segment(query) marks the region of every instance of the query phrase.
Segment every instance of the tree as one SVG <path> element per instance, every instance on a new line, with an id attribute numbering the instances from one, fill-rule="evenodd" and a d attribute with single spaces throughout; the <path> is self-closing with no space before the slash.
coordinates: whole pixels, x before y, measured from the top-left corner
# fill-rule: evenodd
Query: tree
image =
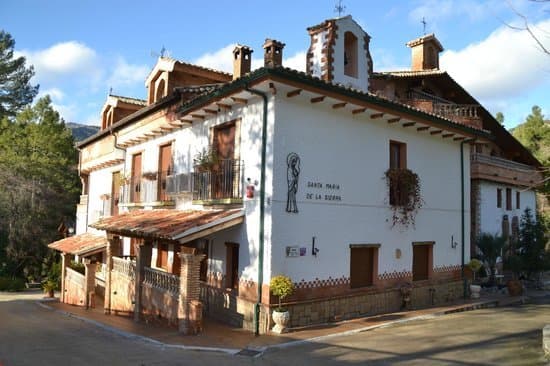
<path id="1" fill-rule="evenodd" d="M 3 30 L 0 30 L 0 121 L 5 117 L 12 117 L 23 108 L 31 103 L 38 92 L 39 86 L 31 86 L 30 81 L 34 74 L 34 70 L 32 66 L 28 67 L 24 66 L 26 61 L 24 57 L 14 58 L 14 48 L 15 42 L 11 35 Z"/>
<path id="2" fill-rule="evenodd" d="M 544 221 L 540 216 L 535 220 L 530 208 L 526 208 L 521 217 L 517 251 L 518 255 L 522 258 L 524 271 L 526 272 L 528 278 L 532 278 L 532 276 L 546 270 L 550 269 L 550 254 L 546 250 L 546 241 L 545 234 L 546 230 Z"/>
<path id="3" fill-rule="evenodd" d="M 487 233 L 481 233 L 477 240 L 477 246 L 481 253 L 482 260 L 486 260 L 489 267 L 490 273 L 490 283 L 495 283 L 495 278 L 496 264 L 498 257 L 502 255 L 502 252 L 505 247 L 506 243 L 506 238 L 502 236 L 494 235 Z"/>
<path id="4" fill-rule="evenodd" d="M 532 107 L 532 112 L 526 119 L 524 123 L 516 127 L 513 131 L 513 136 L 521 142 L 525 147 L 531 151 L 536 158 L 544 164 L 550 160 L 550 124 L 545 123 L 544 116 L 542 113 L 541 108 L 536 105 Z"/>
<path id="5" fill-rule="evenodd" d="M 41 264 L 47 252 L 47 244 L 59 238 L 57 228 L 63 217 L 73 217 L 75 204 L 78 198 L 79 188 L 77 169 L 77 154 L 71 133 L 52 106 L 49 97 L 43 97 L 34 106 L 28 107 L 18 113 L 13 121 L 4 118 L 0 123 L 0 187 L 4 188 L 0 192 L 0 262 L 4 256 L 4 264 L 0 263 L 0 272 L 3 267 L 4 275 L 39 277 Z"/>
<path id="6" fill-rule="evenodd" d="M 505 118 L 502 112 L 497 112 L 495 116 L 495 118 L 502 126 L 504 123 Z"/>

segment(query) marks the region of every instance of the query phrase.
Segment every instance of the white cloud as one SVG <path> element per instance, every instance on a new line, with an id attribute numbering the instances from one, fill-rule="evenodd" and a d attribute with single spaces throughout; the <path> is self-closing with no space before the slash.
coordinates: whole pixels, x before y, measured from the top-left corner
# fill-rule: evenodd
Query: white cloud
<path id="1" fill-rule="evenodd" d="M 96 79 L 101 72 L 98 62 L 98 58 L 95 51 L 82 43 L 74 41 L 67 41 L 69 42 L 58 43 L 46 49 L 33 51 L 25 50 L 17 52 L 17 54 L 26 57 L 28 63 L 34 65 L 37 80 L 40 82 L 54 81 L 64 77 L 77 75 L 89 78 Z"/>
<path id="2" fill-rule="evenodd" d="M 108 87 L 116 88 L 121 87 L 132 86 L 138 84 L 143 84 L 146 77 L 151 69 L 146 65 L 135 65 L 127 63 L 124 58 L 118 57 L 111 75 L 107 80 Z"/>
<path id="3" fill-rule="evenodd" d="M 233 72 L 233 61 L 232 52 L 236 45 L 237 44 L 230 44 L 216 51 L 206 53 L 193 61 L 193 63 L 201 66 L 231 73 Z M 298 51 L 293 56 L 283 59 L 283 66 L 301 71 L 305 71 L 306 61 L 306 51 Z M 252 58 L 251 69 L 254 70 L 263 66 L 263 54 L 263 49 L 256 51 L 261 53 L 255 57 L 256 52 L 254 52 Z"/>
<path id="4" fill-rule="evenodd" d="M 195 60 L 193 63 L 201 66 L 231 73 L 233 72 L 233 65 L 232 52 L 236 45 L 237 44 L 230 44 L 216 51 L 206 53 Z"/>
<path id="5" fill-rule="evenodd" d="M 61 102 L 65 97 L 65 93 L 60 89 L 56 87 L 52 87 L 52 88 L 41 90 L 39 93 L 38 98 L 48 95 L 49 95 L 52 101 L 57 102 Z"/>
<path id="6" fill-rule="evenodd" d="M 550 65 L 547 55 L 542 52 L 527 32 L 514 30 L 504 26 L 495 31 L 481 42 L 472 44 L 461 50 L 456 51 L 452 50 L 443 53 L 441 57 L 442 68 L 448 71 L 454 78 L 477 98 L 488 99 L 495 102 L 499 99 L 518 95 L 527 90 L 532 89 L 545 82 L 550 83 Z M 550 32 L 550 19 L 535 25 L 541 39 L 548 40 L 544 32 Z"/>

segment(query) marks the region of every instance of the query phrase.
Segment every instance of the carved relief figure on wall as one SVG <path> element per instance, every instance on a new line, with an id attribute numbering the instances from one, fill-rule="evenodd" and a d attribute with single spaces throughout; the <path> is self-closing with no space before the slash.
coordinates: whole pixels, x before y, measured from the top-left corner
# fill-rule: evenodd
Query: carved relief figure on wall
<path id="1" fill-rule="evenodd" d="M 287 157 L 287 178 L 288 188 L 287 201 L 286 212 L 298 213 L 298 210 L 296 200 L 296 194 L 298 190 L 298 185 L 300 170 L 300 160 L 299 156 L 295 153 L 290 153 Z"/>

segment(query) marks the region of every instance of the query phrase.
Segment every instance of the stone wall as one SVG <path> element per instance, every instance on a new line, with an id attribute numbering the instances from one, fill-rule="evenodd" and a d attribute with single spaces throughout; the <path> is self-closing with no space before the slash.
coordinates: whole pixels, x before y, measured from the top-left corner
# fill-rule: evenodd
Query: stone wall
<path id="1" fill-rule="evenodd" d="M 142 306 L 142 314 L 147 317 L 159 320 L 167 320 L 169 325 L 177 325 L 178 305 L 178 295 L 172 294 L 165 290 L 154 287 L 148 284 L 142 284 L 142 292 L 141 296 Z"/>
<path id="2" fill-rule="evenodd" d="M 116 271 L 111 271 L 111 310 L 116 313 L 125 313 L 123 314 L 133 313 L 134 309 L 135 295 L 135 281 L 124 275 Z"/>
<path id="3" fill-rule="evenodd" d="M 400 310 L 402 305 L 402 298 L 398 288 L 393 288 L 374 293 L 365 293 L 321 300 L 307 301 L 285 305 L 291 313 L 291 320 L 290 327 L 297 327 L 365 316 L 369 316 L 386 313 L 396 312 Z M 454 281 L 452 282 L 413 287 L 411 295 L 411 307 L 415 309 L 447 303 L 457 299 L 463 295 L 462 286 L 462 281 Z"/>

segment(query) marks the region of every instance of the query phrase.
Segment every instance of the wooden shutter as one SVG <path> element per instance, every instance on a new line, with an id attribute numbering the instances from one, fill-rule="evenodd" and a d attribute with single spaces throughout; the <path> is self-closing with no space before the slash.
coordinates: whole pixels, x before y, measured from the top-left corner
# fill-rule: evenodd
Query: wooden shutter
<path id="1" fill-rule="evenodd" d="M 164 201 L 167 199 L 166 192 L 166 182 L 167 176 L 172 174 L 172 151 L 171 144 L 170 144 L 160 146 L 159 151 L 159 168 L 158 191 L 158 198 L 157 196 L 158 201 Z"/>
<path id="2" fill-rule="evenodd" d="M 215 149 L 220 159 L 234 159 L 235 145 L 235 138 L 236 126 L 235 122 L 216 127 L 214 133 L 214 143 Z"/>
<path id="3" fill-rule="evenodd" d="M 112 179 L 111 200 L 111 215 L 113 216 L 118 215 L 119 211 L 118 205 L 120 196 L 120 172 L 115 172 L 113 173 L 112 174 Z"/>
<path id="4" fill-rule="evenodd" d="M 226 243 L 226 287 L 233 289 L 238 289 L 238 275 L 239 261 L 238 263 L 239 257 L 239 245 L 235 243 Z"/>
<path id="5" fill-rule="evenodd" d="M 141 152 L 140 154 L 136 154 L 132 156 L 132 167 L 131 190 L 131 202 L 141 202 L 141 189 L 142 161 L 142 157 Z"/>

